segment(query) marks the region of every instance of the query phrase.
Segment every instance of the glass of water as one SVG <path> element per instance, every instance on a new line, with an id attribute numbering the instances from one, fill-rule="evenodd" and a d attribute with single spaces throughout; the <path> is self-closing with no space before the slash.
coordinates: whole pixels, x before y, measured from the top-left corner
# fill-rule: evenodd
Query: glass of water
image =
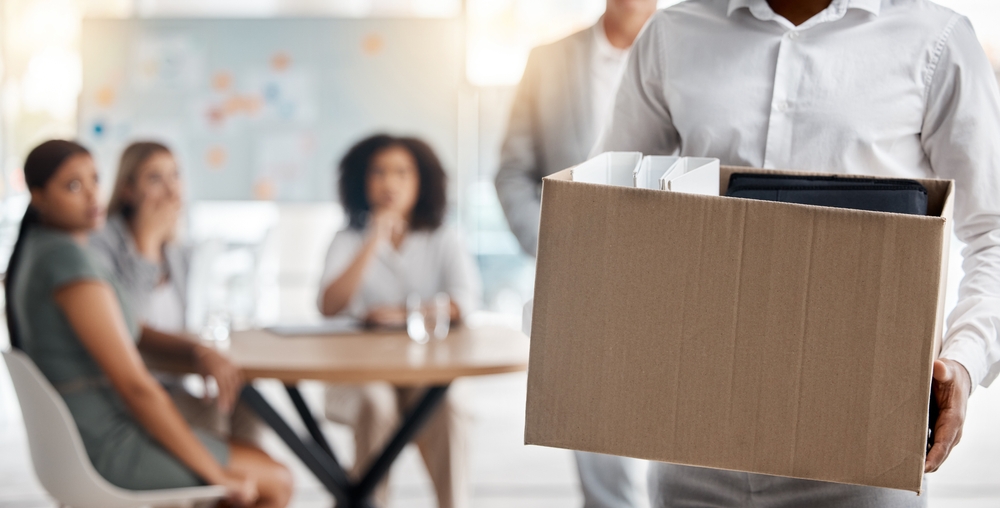
<path id="1" fill-rule="evenodd" d="M 407 297 L 407 334 L 414 341 L 421 344 L 428 342 L 431 337 L 440 340 L 446 338 L 450 330 L 451 314 L 451 299 L 446 293 L 440 292 L 429 298 L 422 299 L 419 294 L 413 293 Z"/>
<path id="2" fill-rule="evenodd" d="M 208 313 L 201 331 L 200 335 L 203 341 L 218 349 L 226 349 L 229 345 L 231 325 L 231 317 L 227 311 L 216 310 Z"/>
<path id="3" fill-rule="evenodd" d="M 428 332 L 432 334 L 435 339 L 442 340 L 446 338 L 450 330 L 451 314 L 451 301 L 449 295 L 443 292 L 438 292 L 433 298 L 428 312 L 434 316 L 432 326 L 428 326 Z"/>
<path id="4" fill-rule="evenodd" d="M 415 342 L 421 344 L 425 344 L 429 338 L 427 331 L 425 317 L 422 308 L 420 295 L 416 293 L 411 293 L 407 298 L 406 304 L 407 308 L 406 327 L 408 336 Z"/>

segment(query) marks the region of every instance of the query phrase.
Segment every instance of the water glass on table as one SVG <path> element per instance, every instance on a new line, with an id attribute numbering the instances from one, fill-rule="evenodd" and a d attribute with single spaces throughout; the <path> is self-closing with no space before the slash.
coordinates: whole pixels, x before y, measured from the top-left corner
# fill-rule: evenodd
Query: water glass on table
<path id="1" fill-rule="evenodd" d="M 446 293 L 440 292 L 429 298 L 423 299 L 416 293 L 410 294 L 407 299 L 407 321 L 406 326 L 408 336 L 414 341 L 420 344 L 427 343 L 431 337 L 440 340 L 446 338 L 450 330 L 451 312 L 451 303 L 450 298 Z"/>

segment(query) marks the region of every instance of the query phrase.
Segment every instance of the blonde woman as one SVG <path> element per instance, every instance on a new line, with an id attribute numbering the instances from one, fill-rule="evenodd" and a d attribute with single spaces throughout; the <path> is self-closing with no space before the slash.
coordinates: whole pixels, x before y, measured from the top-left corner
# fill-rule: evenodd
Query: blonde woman
<path id="1" fill-rule="evenodd" d="M 162 144 L 148 141 L 133 143 L 123 151 L 108 211 L 108 219 L 104 228 L 91 236 L 91 246 L 110 268 L 133 304 L 137 318 L 148 330 L 170 334 L 184 334 L 187 329 L 186 322 L 190 250 L 176 239 L 183 203 L 183 189 L 177 162 L 168 148 Z M 188 422 L 222 436 L 250 444 L 258 444 L 261 425 L 246 405 L 236 403 L 235 395 L 227 376 L 215 377 L 219 390 L 219 396 L 213 401 L 194 396 L 185 389 L 180 378 L 160 373 L 156 374 Z M 236 370 L 225 358 L 209 350 L 205 361 L 216 363 L 228 373 Z"/>

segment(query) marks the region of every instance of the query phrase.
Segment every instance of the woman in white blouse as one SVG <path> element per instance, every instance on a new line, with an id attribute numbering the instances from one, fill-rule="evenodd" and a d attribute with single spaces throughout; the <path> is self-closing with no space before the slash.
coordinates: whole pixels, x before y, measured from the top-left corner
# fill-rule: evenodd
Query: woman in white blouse
<path id="1" fill-rule="evenodd" d="M 453 228 L 442 226 L 446 205 L 446 177 L 439 160 L 427 144 L 417 139 L 375 135 L 354 145 L 340 163 L 339 194 L 350 223 L 347 228 L 337 233 L 328 251 L 318 301 L 321 312 L 327 316 L 342 314 L 354 316 L 376 326 L 404 326 L 407 296 L 417 293 L 424 301 L 443 291 L 451 298 L 451 320 L 461 320 L 478 306 L 480 291 L 479 274 Z M 385 383 L 369 383 L 361 386 L 328 386 L 326 413 L 331 420 L 349 425 L 354 429 L 356 447 L 355 474 L 360 474 L 374 459 L 399 424 L 402 413 L 417 401 L 425 390 L 415 387 L 395 387 Z M 469 506 L 469 497 L 466 479 L 465 419 L 449 395 L 416 440 L 436 490 L 440 508 Z M 386 481 L 375 492 L 382 506 L 387 498 Z"/>

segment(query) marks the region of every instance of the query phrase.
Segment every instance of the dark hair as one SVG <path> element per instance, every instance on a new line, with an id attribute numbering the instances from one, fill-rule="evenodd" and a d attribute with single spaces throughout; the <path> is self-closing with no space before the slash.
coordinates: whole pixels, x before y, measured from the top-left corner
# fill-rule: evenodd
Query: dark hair
<path id="1" fill-rule="evenodd" d="M 88 150 L 75 142 L 62 140 L 50 140 L 39 145 L 28 154 L 24 164 L 24 179 L 29 190 L 42 189 L 55 174 L 65 161 L 74 155 L 89 154 Z M 20 225 L 18 236 L 8 263 L 5 278 L 6 311 L 10 342 L 13 347 L 20 348 L 19 324 L 15 320 L 13 288 L 20 260 L 23 241 L 30 228 L 39 223 L 41 219 L 37 210 L 29 204 Z"/>
<path id="2" fill-rule="evenodd" d="M 349 219 L 349 226 L 354 229 L 364 229 L 370 210 L 366 192 L 366 180 L 372 159 L 381 152 L 389 148 L 398 147 L 406 149 L 413 157 L 417 165 L 419 176 L 419 186 L 418 197 L 413 210 L 410 227 L 415 230 L 435 230 L 442 224 L 447 203 L 446 190 L 447 177 L 438 158 L 428 144 L 419 139 L 410 137 L 395 137 L 385 134 L 378 134 L 360 141 L 351 148 L 340 162 L 339 195 Z"/>
<path id="3" fill-rule="evenodd" d="M 163 144 L 151 141 L 141 141 L 130 144 L 122 153 L 114 186 L 108 206 L 107 213 L 109 217 L 119 214 L 127 220 L 132 218 L 135 212 L 133 203 L 127 203 L 124 197 L 125 189 L 135 181 L 140 169 L 152 156 L 161 153 L 171 154 L 169 148 Z"/>

